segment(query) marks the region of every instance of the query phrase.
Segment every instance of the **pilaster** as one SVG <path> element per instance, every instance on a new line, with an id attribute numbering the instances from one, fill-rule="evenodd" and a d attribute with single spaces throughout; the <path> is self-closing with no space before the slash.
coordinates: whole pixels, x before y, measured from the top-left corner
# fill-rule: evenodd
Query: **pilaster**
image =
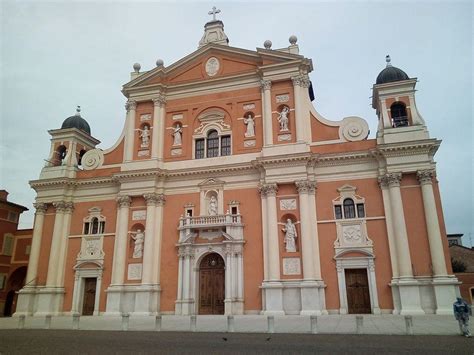
<path id="1" fill-rule="evenodd" d="M 124 158 L 124 162 L 133 160 L 134 147 L 135 131 L 135 119 L 137 102 L 133 100 L 128 100 L 125 106 L 127 111 L 126 126 L 125 135 Z"/>
<path id="2" fill-rule="evenodd" d="M 263 107 L 263 123 L 264 135 L 263 140 L 264 146 L 273 145 L 273 129 L 271 101 L 271 80 L 261 80 L 262 99 Z"/>
<path id="3" fill-rule="evenodd" d="M 305 109 L 303 98 L 305 94 L 310 85 L 310 81 L 308 75 L 300 75 L 291 78 L 293 83 L 294 91 L 295 111 L 296 133 L 296 140 L 301 141 L 310 142 L 311 127 L 310 122 L 309 115 L 309 111 Z"/>
<path id="4" fill-rule="evenodd" d="M 47 209 L 47 204 L 43 203 L 35 203 L 34 206 L 36 210 L 35 217 L 31 248 L 26 279 L 25 280 L 25 285 L 29 287 L 35 286 L 37 282 L 37 276 L 39 260 L 40 251 L 42 243 L 42 239 L 44 220 L 44 216 Z"/>
<path id="5" fill-rule="evenodd" d="M 161 93 L 152 100 L 154 104 L 153 121 L 152 143 L 151 154 L 152 159 L 156 159 L 163 160 L 164 144 L 164 131 L 165 109 L 166 99 L 164 95 Z"/>

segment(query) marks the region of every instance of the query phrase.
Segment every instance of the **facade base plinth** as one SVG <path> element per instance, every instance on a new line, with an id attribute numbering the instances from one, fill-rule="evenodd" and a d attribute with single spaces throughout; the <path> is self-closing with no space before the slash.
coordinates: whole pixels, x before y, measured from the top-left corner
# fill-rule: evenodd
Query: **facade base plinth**
<path id="1" fill-rule="evenodd" d="M 107 294 L 106 316 L 119 315 L 123 313 L 129 313 L 135 315 L 154 315 L 159 313 L 160 295 L 161 290 L 159 284 L 155 284 L 151 285 L 115 285 L 111 286 L 106 290 Z"/>
<path id="2" fill-rule="evenodd" d="M 301 310 L 300 315 L 322 315 L 326 311 L 325 306 L 325 295 L 324 290 L 325 284 L 321 281 L 303 281 L 301 284 Z"/>
<path id="3" fill-rule="evenodd" d="M 457 296 L 457 290 L 460 283 L 455 276 L 446 276 L 444 277 L 435 277 L 433 280 L 433 287 L 435 295 L 436 303 L 436 309 L 435 313 L 439 315 L 453 315 L 453 303 Z"/>

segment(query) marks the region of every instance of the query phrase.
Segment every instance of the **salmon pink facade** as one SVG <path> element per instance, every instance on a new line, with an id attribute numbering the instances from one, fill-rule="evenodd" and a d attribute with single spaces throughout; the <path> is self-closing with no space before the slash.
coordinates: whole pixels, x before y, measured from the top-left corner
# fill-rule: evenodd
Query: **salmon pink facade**
<path id="1" fill-rule="evenodd" d="M 166 67 L 159 59 L 156 68 L 143 72 L 138 64 L 122 91 L 127 100 L 123 132 L 113 147 L 102 150 L 79 111 L 65 120 L 61 128 L 51 130 L 51 147 L 47 165 L 30 185 L 37 191 L 35 224 L 25 287 L 20 291 L 16 315 L 75 314 L 95 315 L 208 314 L 318 314 L 339 313 L 450 314 L 458 283 L 450 268 L 442 210 L 433 157 L 441 142 L 431 137 L 415 103 L 415 79 L 391 65 L 389 57 L 373 88 L 373 104 L 379 123 L 375 139 L 368 139 L 368 124 L 360 117 L 348 117 L 336 122 L 321 117 L 312 104 L 313 93 L 308 74 L 313 70 L 312 61 L 299 53 L 296 36 L 291 36 L 288 48 L 272 49 L 270 40 L 255 51 L 231 47 L 220 20 L 205 24 L 205 32 L 196 51 Z"/>

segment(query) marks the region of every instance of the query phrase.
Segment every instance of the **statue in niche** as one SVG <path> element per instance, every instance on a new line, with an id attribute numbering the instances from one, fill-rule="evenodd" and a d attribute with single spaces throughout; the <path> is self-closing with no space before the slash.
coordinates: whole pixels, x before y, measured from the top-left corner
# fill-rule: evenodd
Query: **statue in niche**
<path id="1" fill-rule="evenodd" d="M 178 124 L 173 128 L 173 132 L 172 134 L 174 138 L 173 145 L 174 146 L 181 145 L 182 143 L 182 126 L 179 124 Z"/>
<path id="2" fill-rule="evenodd" d="M 139 228 L 133 236 L 132 234 L 132 238 L 134 241 L 134 245 L 133 258 L 140 258 L 143 256 L 144 242 L 144 236 L 145 238 L 144 232 L 142 232 Z"/>
<path id="3" fill-rule="evenodd" d="M 280 131 L 288 131 L 288 117 L 289 109 L 286 105 L 279 114 L 278 121 L 280 124 Z"/>
<path id="4" fill-rule="evenodd" d="M 244 124 L 248 125 L 245 133 L 245 137 L 254 137 L 255 135 L 255 123 L 254 119 L 251 114 L 248 114 L 247 118 L 244 118 Z"/>
<path id="5" fill-rule="evenodd" d="M 285 234 L 284 240 L 287 252 L 296 252 L 296 245 L 295 240 L 297 236 L 297 233 L 295 225 L 292 221 L 291 219 L 287 219 L 287 221 L 282 230 Z"/>
<path id="6" fill-rule="evenodd" d="M 149 146 L 150 136 L 150 131 L 148 126 L 146 124 L 140 132 L 140 137 L 142 140 L 141 147 L 147 147 Z"/>
<path id="7" fill-rule="evenodd" d="M 217 205 L 217 199 L 215 196 L 211 196 L 211 197 L 209 201 L 208 211 L 208 215 L 212 216 L 217 215 L 218 211 L 217 210 L 218 206 Z"/>

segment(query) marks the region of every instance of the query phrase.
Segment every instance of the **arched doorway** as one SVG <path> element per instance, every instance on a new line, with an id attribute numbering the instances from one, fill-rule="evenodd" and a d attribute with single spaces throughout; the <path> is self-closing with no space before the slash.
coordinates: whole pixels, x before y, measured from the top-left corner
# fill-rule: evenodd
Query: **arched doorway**
<path id="1" fill-rule="evenodd" d="M 199 272 L 199 314 L 224 314 L 225 304 L 224 305 L 225 293 L 225 265 L 224 261 L 220 255 L 216 253 L 212 253 L 205 256 L 200 263 Z"/>
<path id="2" fill-rule="evenodd" d="M 4 316 L 11 316 L 16 311 L 16 307 L 18 295 L 16 292 L 20 290 L 24 286 L 27 269 L 28 267 L 24 266 L 20 267 L 11 274 L 8 281 L 7 288 L 8 291 L 4 309 Z"/>

